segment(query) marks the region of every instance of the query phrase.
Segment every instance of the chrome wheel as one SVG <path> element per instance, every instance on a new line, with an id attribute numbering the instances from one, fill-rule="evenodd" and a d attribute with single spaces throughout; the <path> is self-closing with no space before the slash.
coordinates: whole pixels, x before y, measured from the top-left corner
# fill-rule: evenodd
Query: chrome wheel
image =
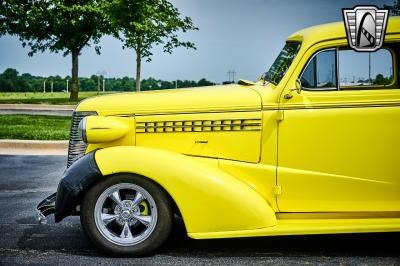
<path id="1" fill-rule="evenodd" d="M 145 189 L 137 185 L 129 183 L 120 183 L 107 188 L 98 198 L 95 205 L 94 214 L 96 227 L 104 238 L 117 245 L 124 246 L 131 246 L 140 243 L 148 238 L 155 228 L 157 221 L 157 207 L 153 198 Z"/>

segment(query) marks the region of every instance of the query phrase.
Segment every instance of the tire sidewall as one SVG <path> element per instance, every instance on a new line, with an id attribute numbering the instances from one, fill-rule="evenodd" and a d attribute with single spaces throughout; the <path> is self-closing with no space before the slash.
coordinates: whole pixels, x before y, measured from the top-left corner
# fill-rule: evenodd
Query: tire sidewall
<path id="1" fill-rule="evenodd" d="M 84 195 L 81 205 L 81 223 L 85 232 L 92 242 L 100 249 L 110 255 L 115 256 L 142 256 L 150 254 L 160 247 L 167 238 L 171 230 L 172 220 L 172 212 L 169 197 L 162 187 L 150 179 L 134 174 L 117 174 L 108 177 L 92 186 Z M 121 183 L 131 183 L 139 186 L 146 190 L 153 198 L 157 207 L 157 221 L 153 232 L 144 240 L 136 245 L 128 246 L 121 246 L 113 243 L 108 240 L 102 235 L 97 227 L 95 220 L 95 214 L 94 209 L 99 196 L 109 187 Z"/>

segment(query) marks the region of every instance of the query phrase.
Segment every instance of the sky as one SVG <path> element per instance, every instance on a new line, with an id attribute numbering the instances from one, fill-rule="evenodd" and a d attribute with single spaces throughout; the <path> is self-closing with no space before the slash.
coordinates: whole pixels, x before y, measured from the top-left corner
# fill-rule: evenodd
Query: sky
<path id="1" fill-rule="evenodd" d="M 351 8 L 356 5 L 375 5 L 382 8 L 384 4 L 393 5 L 393 0 L 372 1 L 367 0 L 255 0 L 170 0 L 178 8 L 182 15 L 191 17 L 195 25 L 199 27 L 199 31 L 180 34 L 181 39 L 191 41 L 196 44 L 197 50 L 176 49 L 171 55 L 163 53 L 161 48 L 154 48 L 152 62 L 143 62 L 142 69 L 142 78 L 152 77 L 165 80 L 173 80 L 180 79 L 197 80 L 204 78 L 216 82 L 228 81 L 228 71 L 234 69 L 236 82 L 239 78 L 255 80 L 271 65 L 282 48 L 287 37 L 294 32 L 303 28 L 319 24 L 333 22 L 342 20 L 342 8 Z M 3 36 L 0 40 L 0 73 L 7 68 L 15 68 L 21 73 L 30 73 L 34 75 L 44 76 L 57 75 L 63 76 L 70 75 L 71 69 L 71 56 L 63 57 L 62 53 L 55 54 L 50 52 L 38 53 L 32 57 L 28 57 L 29 48 L 22 48 L 21 44 L 17 37 Z M 121 42 L 109 36 L 104 36 L 101 41 L 101 55 L 97 55 L 93 47 L 88 47 L 83 50 L 79 60 L 79 76 L 89 76 L 101 71 L 106 71 L 106 77 L 133 77 L 135 73 L 135 52 L 131 49 L 122 49 Z"/>

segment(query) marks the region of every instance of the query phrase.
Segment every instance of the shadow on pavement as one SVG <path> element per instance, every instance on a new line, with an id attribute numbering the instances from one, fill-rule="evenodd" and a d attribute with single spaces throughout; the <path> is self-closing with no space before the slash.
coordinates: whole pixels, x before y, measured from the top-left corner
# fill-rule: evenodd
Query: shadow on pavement
<path id="1" fill-rule="evenodd" d="M 346 257 L 363 256 L 374 257 L 398 257 L 400 253 L 400 233 L 343 234 L 339 235 L 284 236 L 228 239 L 200 240 L 194 240 L 187 237 L 181 222 L 177 220 L 169 238 L 157 254 L 177 257 L 182 256 L 211 257 L 245 257 L 270 256 L 274 257 L 287 256 Z M 23 249 L 59 252 L 69 254 L 79 255 L 104 256 L 98 252 L 86 237 L 80 226 L 78 217 L 73 217 L 66 223 L 43 225 L 31 225 L 26 227 L 18 242 L 18 248 Z"/>

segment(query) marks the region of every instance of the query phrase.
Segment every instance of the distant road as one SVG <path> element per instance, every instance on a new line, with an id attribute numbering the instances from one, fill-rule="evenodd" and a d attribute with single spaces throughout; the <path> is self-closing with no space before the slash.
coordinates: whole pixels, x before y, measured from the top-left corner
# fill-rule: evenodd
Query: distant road
<path id="1" fill-rule="evenodd" d="M 73 111 L 75 107 L 74 105 L 55 105 L 33 104 L 0 104 L 0 114 L 18 114 L 39 115 L 43 115 L 66 116 L 71 116 Z"/>

